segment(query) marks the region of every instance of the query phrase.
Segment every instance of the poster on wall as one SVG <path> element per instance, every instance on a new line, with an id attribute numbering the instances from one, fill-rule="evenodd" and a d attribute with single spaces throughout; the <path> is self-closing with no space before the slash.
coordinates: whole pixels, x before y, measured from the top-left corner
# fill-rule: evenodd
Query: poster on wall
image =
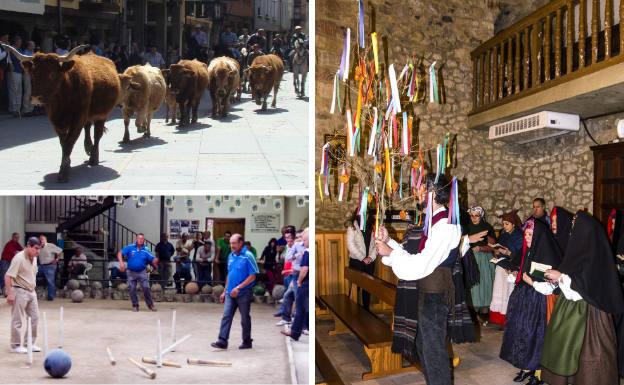
<path id="1" fill-rule="evenodd" d="M 180 224 L 180 220 L 174 219 L 170 219 L 169 222 L 169 234 L 170 239 L 179 239 L 180 237 L 180 232 L 181 228 Z"/>
<path id="2" fill-rule="evenodd" d="M 190 223 L 190 231 L 194 233 L 199 232 L 200 230 L 200 221 L 198 220 L 191 220 Z"/>
<path id="3" fill-rule="evenodd" d="M 262 233 L 279 233 L 281 229 L 280 222 L 280 214 L 256 213 L 258 214 L 252 214 L 251 227 L 251 232 Z"/>

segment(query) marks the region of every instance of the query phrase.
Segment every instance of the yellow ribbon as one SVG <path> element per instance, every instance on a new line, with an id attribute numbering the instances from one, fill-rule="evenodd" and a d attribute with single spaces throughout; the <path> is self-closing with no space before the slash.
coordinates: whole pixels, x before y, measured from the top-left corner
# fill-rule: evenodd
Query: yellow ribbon
<path id="1" fill-rule="evenodd" d="M 377 32 L 372 32 L 371 35 L 373 50 L 375 65 L 375 74 L 379 74 L 379 60 L 378 49 Z"/>

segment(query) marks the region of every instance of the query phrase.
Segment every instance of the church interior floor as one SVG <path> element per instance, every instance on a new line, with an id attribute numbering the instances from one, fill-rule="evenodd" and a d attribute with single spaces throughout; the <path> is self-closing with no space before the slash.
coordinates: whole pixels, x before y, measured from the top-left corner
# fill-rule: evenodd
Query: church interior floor
<path id="1" fill-rule="evenodd" d="M 498 357 L 502 340 L 503 334 L 496 326 L 481 327 L 481 337 L 480 342 L 467 344 L 453 345 L 454 354 L 460 357 L 461 363 L 454 371 L 454 385 L 480 385 L 484 384 L 501 385 L 518 385 L 512 380 L 518 370 Z M 360 385 L 425 385 L 425 379 L 421 372 L 412 372 L 363 381 L 361 380 L 361 374 L 370 370 L 370 364 L 361 344 L 353 334 L 344 334 L 333 336 L 328 335 L 329 330 L 333 329 L 333 321 L 320 320 L 316 322 L 316 337 L 323 347 L 328 357 L 334 364 L 343 380 L 348 383 Z M 620 385 L 624 385 L 624 381 L 620 381 Z"/>

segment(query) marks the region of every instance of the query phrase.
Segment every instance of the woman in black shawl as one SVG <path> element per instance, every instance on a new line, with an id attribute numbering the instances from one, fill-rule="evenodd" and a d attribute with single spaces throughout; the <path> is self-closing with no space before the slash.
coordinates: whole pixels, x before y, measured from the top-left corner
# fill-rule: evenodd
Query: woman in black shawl
<path id="1" fill-rule="evenodd" d="M 263 267 L 268 281 L 267 288 L 271 294 L 275 285 L 276 279 L 275 280 L 276 275 L 275 270 L 277 251 L 277 242 L 276 238 L 271 238 L 268 243 L 265 247 L 261 255 L 259 262 L 263 263 Z"/>
<path id="2" fill-rule="evenodd" d="M 562 253 L 565 253 L 570 235 L 572 224 L 573 214 L 565 209 L 556 205 L 551 212 L 551 228 L 556 240 L 560 247 Z"/>
<path id="3" fill-rule="evenodd" d="M 538 279 L 539 274 L 532 272 L 531 267 L 536 263 L 557 267 L 561 259 L 561 252 L 549 227 L 545 222 L 531 218 L 525 224 L 523 250 L 519 270 L 516 274 L 515 287 L 510 297 L 507 312 L 507 320 L 501 348 L 500 357 L 521 370 L 514 379 L 515 382 L 521 382 L 530 377 L 529 385 L 537 385 L 542 382 L 535 375 L 535 370 L 540 369 L 540 362 L 544 337 L 546 329 L 546 297 L 532 288 L 533 279 Z"/>
<path id="4" fill-rule="evenodd" d="M 609 385 L 618 383 L 617 354 L 617 341 L 612 315 L 624 313 L 624 299 L 616 270 L 614 258 L 605 232 L 601 224 L 589 214 L 579 211 L 575 217 L 569 241 L 563 261 L 557 270 L 547 270 L 545 276 L 550 282 L 558 285 L 563 294 L 558 299 L 547 331 L 542 359 L 543 377 L 550 385 L 564 385 L 571 382 L 577 385 Z"/>

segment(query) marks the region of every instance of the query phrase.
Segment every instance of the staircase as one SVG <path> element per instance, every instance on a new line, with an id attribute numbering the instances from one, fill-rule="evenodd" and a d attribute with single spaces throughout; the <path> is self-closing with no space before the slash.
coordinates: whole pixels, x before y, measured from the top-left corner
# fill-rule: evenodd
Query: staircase
<path id="1" fill-rule="evenodd" d="M 57 223 L 56 232 L 63 235 L 64 245 L 63 259 L 68 262 L 75 253 L 75 248 L 79 246 L 83 248 L 88 260 L 93 266 L 88 274 L 91 281 L 108 281 L 108 271 L 107 267 L 109 260 L 116 257 L 116 253 L 124 246 L 133 242 L 138 233 L 116 221 L 116 214 L 117 206 L 112 196 L 96 199 L 91 199 L 85 196 L 34 196 L 26 198 L 27 222 L 34 222 Z M 65 284 L 68 274 L 65 262 L 61 272 L 61 285 Z M 146 239 L 146 247 L 153 252 L 156 244 Z"/>

